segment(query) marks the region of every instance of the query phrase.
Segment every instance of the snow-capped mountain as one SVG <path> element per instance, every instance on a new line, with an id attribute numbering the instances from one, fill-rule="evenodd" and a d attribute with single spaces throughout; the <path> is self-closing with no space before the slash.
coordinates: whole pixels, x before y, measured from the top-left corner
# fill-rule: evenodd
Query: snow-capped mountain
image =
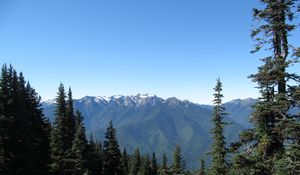
<path id="1" fill-rule="evenodd" d="M 170 105 L 176 105 L 183 104 L 188 105 L 193 103 L 186 100 L 181 100 L 174 97 L 173 97 L 166 99 L 160 98 L 153 94 L 138 94 L 136 95 L 125 96 L 121 95 L 116 95 L 108 97 L 109 96 L 86 96 L 80 99 L 75 100 L 73 101 L 86 104 L 90 104 L 92 103 L 97 104 L 101 106 L 106 107 L 114 105 L 131 106 L 137 107 L 150 106 L 154 106 L 157 104 L 164 103 Z M 51 105 L 56 103 L 54 98 L 50 100 L 42 101 L 43 105 Z"/>
<path id="2" fill-rule="evenodd" d="M 117 136 L 120 143 L 121 147 L 125 146 L 131 153 L 135 148 L 139 146 L 145 154 L 155 152 L 161 155 L 165 152 L 171 159 L 172 151 L 176 144 L 180 144 L 185 157 L 190 168 L 197 167 L 200 156 L 208 151 L 211 141 L 210 133 L 211 125 L 211 109 L 206 104 L 206 107 L 184 100 L 180 100 L 174 97 L 165 99 L 149 94 L 136 94 L 138 95 L 124 96 L 120 95 L 108 97 L 102 96 L 86 96 L 80 99 L 74 100 L 74 106 L 83 113 L 85 125 L 88 133 L 93 133 L 94 137 L 103 141 L 104 134 L 107 123 L 112 120 L 118 132 Z M 226 137 L 228 142 L 234 141 L 238 138 L 238 134 L 244 127 L 237 122 L 233 117 L 224 117 L 227 122 L 232 124 L 226 127 Z M 55 100 L 49 100 L 42 103 L 45 115 L 52 121 L 54 121 Z M 228 107 L 232 112 L 235 107 L 242 110 L 239 106 L 244 102 L 236 100 Z M 241 110 L 237 110 L 238 114 L 242 114 Z M 245 115 L 240 118 L 247 118 Z"/>

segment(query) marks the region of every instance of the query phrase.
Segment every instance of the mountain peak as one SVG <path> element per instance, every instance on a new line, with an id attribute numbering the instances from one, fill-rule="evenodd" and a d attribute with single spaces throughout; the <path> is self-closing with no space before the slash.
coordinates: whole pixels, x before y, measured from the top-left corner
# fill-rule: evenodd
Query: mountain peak
<path id="1" fill-rule="evenodd" d="M 174 105 L 185 104 L 185 105 L 196 104 L 187 100 L 181 100 L 175 97 L 172 97 L 165 99 L 158 97 L 154 94 L 144 93 L 146 94 L 137 93 L 139 94 L 134 95 L 130 95 L 126 96 L 122 95 L 104 96 L 86 96 L 77 100 L 79 101 L 88 103 L 92 103 L 92 102 L 105 105 L 117 103 L 118 104 L 122 104 L 125 106 L 143 106 L 148 104 L 152 106 L 158 103 L 159 102 L 166 103 L 170 105 Z M 227 104 L 248 105 L 253 105 L 256 101 L 256 99 L 250 97 L 248 98 L 242 99 L 238 98 L 225 103 L 223 104 Z M 57 100 L 53 99 L 48 100 L 42 102 L 45 104 L 55 104 Z M 208 108 L 212 105 L 207 105 L 210 106 L 206 108 Z M 202 106 L 206 106 L 204 105 L 199 105 Z"/>
<path id="2" fill-rule="evenodd" d="M 151 94 L 145 93 L 147 94 L 142 94 L 138 93 L 135 97 L 143 98 L 156 97 L 156 95 L 155 94 Z"/>
<path id="3" fill-rule="evenodd" d="M 118 104 L 126 106 L 136 106 L 147 105 L 147 104 L 151 105 L 151 106 L 156 104 L 157 102 L 162 100 L 162 99 L 153 94 L 136 94 L 138 95 L 134 95 L 126 96 L 122 95 L 104 96 L 86 96 L 80 99 L 79 100 L 79 101 L 87 103 L 91 103 L 93 102 L 99 104 L 105 105 L 109 105 Z"/>
<path id="4" fill-rule="evenodd" d="M 242 99 L 238 98 L 240 99 L 235 99 L 228 102 L 226 103 L 237 104 L 252 104 L 256 102 L 256 99 L 250 97 L 248 98 Z"/>
<path id="5" fill-rule="evenodd" d="M 172 146 L 176 143 L 183 145 L 183 153 L 188 160 L 189 168 L 197 167 L 198 155 L 208 151 L 210 140 L 209 131 L 211 128 L 211 110 L 186 100 L 182 100 L 175 97 L 164 99 L 152 94 L 138 94 L 127 96 L 118 95 L 112 96 L 86 96 L 78 100 L 74 99 L 74 107 L 82 112 L 86 129 L 88 133 L 93 133 L 96 139 L 100 140 L 104 140 L 105 124 L 112 120 L 118 132 L 118 138 L 121 146 L 125 146 L 131 154 L 137 146 L 144 146 L 144 153 L 151 152 L 155 150 L 160 150 L 156 153 L 160 154 L 163 152 L 170 156 L 172 155 Z M 229 108 L 228 112 L 235 117 L 224 116 L 228 122 L 233 123 L 227 133 L 228 142 L 234 141 L 238 136 L 239 131 L 245 128 L 237 122 L 243 123 L 248 115 L 248 111 L 244 112 L 238 109 L 249 109 L 232 103 L 232 106 L 237 106 L 237 110 Z M 46 102 L 41 105 L 43 105 L 45 116 L 49 117 L 50 121 L 54 121 L 55 104 L 48 105 Z"/>

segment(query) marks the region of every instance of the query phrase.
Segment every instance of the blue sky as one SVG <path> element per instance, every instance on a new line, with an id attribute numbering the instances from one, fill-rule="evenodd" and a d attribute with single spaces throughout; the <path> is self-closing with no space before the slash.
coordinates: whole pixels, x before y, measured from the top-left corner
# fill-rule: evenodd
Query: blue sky
<path id="1" fill-rule="evenodd" d="M 32 0 L 0 0 L 0 63 L 11 63 L 18 71 L 22 71 L 44 100 L 55 98 L 59 82 L 72 87 L 75 98 L 80 98 L 86 95 L 133 95 L 139 93 L 151 93 L 165 98 L 173 96 L 199 103 L 211 103 L 213 90 L 218 76 L 224 82 L 224 102 L 235 98 L 258 97 L 256 86 L 246 76 L 256 72 L 261 54 L 250 54 L 253 43 L 249 35 L 252 23 L 251 8 L 259 6 L 256 1 L 229 0 L 225 1 L 172 0 Z M 292 42 L 297 43 L 296 38 L 300 36 L 298 30 L 292 34 Z"/>

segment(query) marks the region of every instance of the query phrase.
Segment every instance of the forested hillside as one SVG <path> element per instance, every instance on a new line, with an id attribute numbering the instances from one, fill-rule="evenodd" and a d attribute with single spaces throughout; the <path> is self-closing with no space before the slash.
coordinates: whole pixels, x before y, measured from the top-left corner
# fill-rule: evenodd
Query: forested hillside
<path id="1" fill-rule="evenodd" d="M 199 156 L 208 152 L 211 143 L 210 130 L 212 126 L 211 121 L 212 111 L 200 105 L 174 98 L 170 98 L 165 100 L 154 95 L 139 95 L 133 96 L 92 97 L 88 96 L 74 101 L 74 108 L 83 112 L 85 126 L 88 134 L 93 133 L 93 137 L 103 142 L 105 128 L 107 123 L 112 119 L 117 130 L 117 137 L 122 148 L 126 147 L 128 153 L 133 153 L 136 147 L 140 147 L 141 153 L 150 153 L 155 152 L 160 155 L 166 153 L 167 157 L 171 158 L 176 144 L 181 145 L 183 155 L 186 159 L 188 169 L 196 169 L 199 165 Z M 239 119 L 246 120 L 242 123 L 247 123 L 249 114 L 247 110 L 240 109 L 240 105 L 244 105 L 247 109 L 252 107 L 246 101 L 242 100 L 231 105 L 231 110 L 237 110 L 238 112 L 233 111 L 232 115 L 225 116 L 225 120 L 230 124 L 225 131 L 226 139 L 228 143 L 238 140 L 238 133 L 246 128 L 235 122 L 235 117 L 239 115 Z M 54 121 L 54 113 L 56 104 L 54 100 L 50 100 L 42 103 L 45 115 L 52 121 Z M 161 161 L 163 157 L 159 157 L 158 160 Z M 228 102 L 229 105 L 233 102 Z"/>

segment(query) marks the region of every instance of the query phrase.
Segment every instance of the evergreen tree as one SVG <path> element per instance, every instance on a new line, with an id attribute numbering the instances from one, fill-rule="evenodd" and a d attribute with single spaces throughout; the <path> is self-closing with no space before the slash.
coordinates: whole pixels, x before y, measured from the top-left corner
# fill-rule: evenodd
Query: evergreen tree
<path id="1" fill-rule="evenodd" d="M 98 156 L 97 155 L 98 159 L 97 158 L 98 162 L 97 164 L 96 164 L 99 170 L 102 170 L 98 172 L 101 172 L 97 174 L 99 175 L 100 173 L 100 175 L 103 174 L 103 163 L 104 165 L 103 160 L 103 153 L 102 146 L 100 141 L 96 141 L 95 148 L 96 152 Z"/>
<path id="2" fill-rule="evenodd" d="M 9 118 L 7 114 L 7 109 L 8 103 L 7 105 L 9 95 L 8 78 L 8 73 L 7 66 L 8 65 L 4 64 L 1 69 L 0 84 L 0 134 L 0 174 L 8 174 L 9 170 L 8 165 L 9 167 L 10 160 L 9 145 L 8 143 L 10 138 L 9 135 Z"/>
<path id="3" fill-rule="evenodd" d="M 151 175 L 151 173 L 150 160 L 148 155 L 145 155 L 143 158 L 143 160 L 141 166 L 139 170 L 138 175 Z"/>
<path id="4" fill-rule="evenodd" d="M 201 163 L 199 175 L 206 175 L 205 164 L 205 163 L 204 159 L 201 159 Z"/>
<path id="5" fill-rule="evenodd" d="M 213 104 L 214 102 L 213 114 L 212 118 L 213 126 L 211 132 L 213 135 L 213 143 L 211 147 L 211 152 L 210 152 L 212 159 L 211 169 L 211 173 L 215 175 L 225 175 L 226 173 L 227 168 L 227 164 L 225 159 L 226 155 L 225 141 L 224 132 L 224 125 L 227 124 L 223 122 L 223 116 L 226 115 L 225 110 L 225 109 L 222 104 L 222 100 L 223 96 L 222 91 L 222 84 L 220 80 L 221 79 L 217 79 L 217 83 L 215 88 L 213 89 L 215 90 Z"/>
<path id="6" fill-rule="evenodd" d="M 66 126 L 66 141 L 65 139 L 66 145 L 72 145 L 73 139 L 74 141 L 75 133 L 77 132 L 76 130 L 78 126 L 78 122 L 77 120 L 76 122 L 76 118 L 74 114 L 74 108 L 71 88 L 69 88 L 67 96 L 66 107 L 66 116 L 65 120 Z M 83 121 L 78 121 L 80 122 L 82 122 Z M 77 115 L 79 114 L 78 112 Z M 78 120 L 78 115 L 77 118 Z"/>
<path id="7" fill-rule="evenodd" d="M 131 162 L 130 175 L 137 175 L 141 166 L 141 159 L 139 147 L 138 149 L 137 147 L 134 153 L 134 156 Z"/>
<path id="8" fill-rule="evenodd" d="M 88 174 L 91 175 L 102 175 L 103 164 L 102 151 L 102 147 L 100 143 L 100 142 L 97 141 L 96 144 L 94 141 L 92 135 L 91 135 L 88 146 L 88 157 L 87 164 Z"/>
<path id="9" fill-rule="evenodd" d="M 297 0 L 276 0 L 270 1 L 260 0 L 264 9 L 254 9 L 254 19 L 260 22 L 257 28 L 253 30 L 251 35 L 257 42 L 256 47 L 253 52 L 256 52 L 265 47 L 272 51 L 271 55 L 262 59 L 263 65 L 258 68 L 258 73 L 250 76 L 254 82 L 257 82 L 261 96 L 258 101 L 254 106 L 254 110 L 250 119 L 254 127 L 245 131 L 240 136 L 240 142 L 233 145 L 235 150 L 241 147 L 246 147 L 246 150 L 237 154 L 234 158 L 234 169 L 241 174 L 273 174 L 282 171 L 283 166 L 287 168 L 286 172 L 288 172 L 288 166 L 284 166 L 289 154 L 290 148 L 297 148 L 297 134 L 290 132 L 299 128 L 300 124 L 297 116 L 291 116 L 288 112 L 297 102 L 295 95 L 298 87 L 289 85 L 289 82 L 293 80 L 299 83 L 299 76 L 295 74 L 291 74 L 287 72 L 287 68 L 296 61 L 292 58 L 288 58 L 297 54 L 290 54 L 291 48 L 288 42 L 289 33 L 297 27 L 287 22 L 294 20 L 294 13 Z M 289 164 L 300 163 L 297 159 L 289 159 Z"/>
<path id="10" fill-rule="evenodd" d="M 124 148 L 122 158 L 122 164 L 124 175 L 128 175 L 129 173 L 129 160 L 125 146 Z"/>
<path id="11" fill-rule="evenodd" d="M 121 158 L 122 156 L 119 147 L 116 137 L 116 130 L 113 126 L 113 125 L 112 121 L 110 121 L 105 134 L 104 149 L 103 154 L 104 158 L 103 165 L 103 174 L 106 175 L 122 175 L 123 173 L 123 169 L 121 165 Z"/>
<path id="12" fill-rule="evenodd" d="M 168 175 L 169 174 L 169 170 L 167 158 L 166 154 L 164 152 L 163 156 L 163 160 L 162 165 L 159 171 L 159 174 L 162 175 Z"/>
<path id="13" fill-rule="evenodd" d="M 22 72 L 19 76 L 12 66 L 3 65 L 0 77 L 0 153 L 0 174 L 48 174 L 48 169 L 47 165 L 49 158 L 49 151 L 48 153 L 49 142 L 48 133 L 49 129 L 47 123 L 40 107 L 40 98 L 32 87 L 25 81 Z"/>
<path id="14" fill-rule="evenodd" d="M 69 128 L 67 128 L 66 119 L 66 102 L 65 100 L 66 96 L 63 84 L 60 84 L 58 91 L 58 94 L 56 100 L 55 122 L 51 132 L 51 140 L 50 144 L 51 152 L 51 156 L 52 162 L 50 166 L 51 166 L 51 170 L 53 174 L 66 174 L 70 173 L 71 170 L 70 170 L 66 168 L 66 164 L 69 163 L 69 152 L 71 147 L 72 146 L 67 144 L 66 140 L 69 140 L 68 136 Z"/>
<path id="15" fill-rule="evenodd" d="M 65 101 L 66 105 L 65 107 L 64 126 L 64 136 L 65 134 L 64 141 L 66 146 L 67 144 L 67 148 L 65 151 L 64 165 L 65 173 L 72 174 L 74 174 L 74 156 L 72 148 L 73 142 L 75 138 L 75 135 L 77 127 L 76 118 L 74 114 L 74 109 L 73 104 L 72 93 L 71 88 L 69 88 L 67 96 L 67 100 Z"/>
<path id="16" fill-rule="evenodd" d="M 298 144 L 294 144 L 290 146 L 285 150 L 285 153 L 283 157 L 275 162 L 275 169 L 274 174 L 279 175 L 285 175 L 287 174 L 292 175 L 296 175 L 300 174 L 300 147 Z"/>
<path id="17" fill-rule="evenodd" d="M 85 129 L 84 127 L 82 114 L 77 110 L 76 113 L 77 122 L 76 123 L 76 131 L 74 141 L 73 139 L 72 150 L 73 167 L 72 174 L 75 175 L 81 175 L 85 173 L 86 171 L 87 162 L 88 154 L 87 155 L 88 148 L 88 144 L 85 135 Z"/>
<path id="18" fill-rule="evenodd" d="M 48 166 L 50 162 L 50 136 L 51 126 L 48 119 L 45 118 L 41 107 L 40 100 L 41 99 L 36 92 L 30 85 L 30 84 L 25 82 L 22 72 L 19 77 L 19 81 L 24 85 L 20 85 L 24 91 L 23 95 L 25 96 L 25 103 L 24 107 L 27 109 L 27 113 L 28 117 L 27 119 L 30 124 L 26 126 L 29 127 L 26 129 L 29 134 L 27 134 L 27 138 L 29 143 L 27 153 L 28 162 L 31 158 L 33 161 L 33 166 L 31 170 L 35 169 L 37 174 L 49 174 L 49 168 Z M 23 137 L 25 137 L 26 133 L 23 133 Z M 27 164 L 27 168 L 30 168 Z M 24 111 L 23 115 L 26 113 Z M 31 171 L 26 170 L 27 172 Z M 26 88 L 25 86 L 26 83 Z"/>
<path id="19" fill-rule="evenodd" d="M 181 153 L 181 149 L 179 145 L 177 143 L 175 150 L 173 154 L 173 158 L 172 169 L 171 167 L 172 174 L 184 174 L 185 172 L 186 167 L 185 166 L 185 162 L 183 157 Z"/>
<path id="20" fill-rule="evenodd" d="M 155 153 L 152 153 L 151 166 L 151 175 L 157 175 L 158 173 L 158 167 L 156 158 Z"/>

